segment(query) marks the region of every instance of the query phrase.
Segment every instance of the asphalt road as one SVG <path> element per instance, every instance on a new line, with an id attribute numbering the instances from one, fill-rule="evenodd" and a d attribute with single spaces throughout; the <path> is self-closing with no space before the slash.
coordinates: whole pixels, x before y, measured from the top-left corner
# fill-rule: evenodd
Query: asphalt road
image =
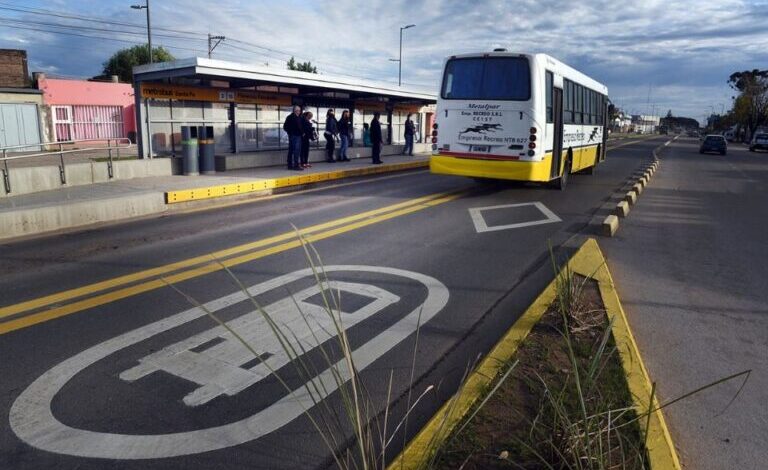
<path id="1" fill-rule="evenodd" d="M 662 152 L 662 165 L 622 226 L 616 238 L 601 243 L 651 377 L 656 381 L 661 402 L 671 400 L 717 380 L 745 370 L 753 370 L 740 394 L 741 380 L 735 380 L 706 390 L 666 409 L 665 413 L 685 468 L 722 470 L 739 469 L 764 469 L 768 460 L 768 292 L 768 223 L 768 153 L 751 153 L 743 146 L 730 144 L 727 156 L 698 154 L 698 140 L 680 138 Z"/>
<path id="2" fill-rule="evenodd" d="M 355 184 L 213 210 L 174 215 L 0 246 L 0 378 L 0 468 L 102 469 L 235 468 L 325 468 L 333 464 L 328 448 L 294 398 L 288 397 L 271 368 L 293 389 L 328 366 L 319 347 L 304 354 L 306 374 L 288 361 L 258 313 L 222 266 L 199 257 L 218 250 L 233 274 L 276 319 L 290 324 L 295 333 L 322 337 L 321 315 L 311 316 L 322 302 L 308 271 L 305 253 L 296 243 L 291 227 L 311 228 L 315 246 L 341 295 L 341 310 L 355 357 L 372 404 L 371 415 L 381 414 L 389 404 L 388 427 L 391 431 L 405 413 L 410 388 L 414 397 L 430 386 L 434 386 L 409 417 L 406 433 L 411 436 L 455 389 L 462 375 L 478 356 L 489 349 L 552 277 L 548 242 L 564 255 L 589 233 L 589 221 L 601 206 L 650 155 L 663 139 L 630 143 L 611 152 L 595 175 L 574 175 L 565 193 L 534 185 L 476 183 L 470 179 L 438 176 L 420 172 L 363 180 Z M 258 357 L 244 348 L 202 311 L 193 306 L 203 302 L 256 346 Z M 320 422 L 339 411 L 340 396 L 327 381 L 329 398 L 311 411 Z M 349 428 L 343 424 L 334 444 L 340 450 L 349 445 Z M 310 327 L 295 315 L 296 303 L 317 323 Z M 388 450 L 393 456 L 402 445 L 402 432 Z M 338 351 L 326 340 L 324 351 L 336 360 Z M 478 231 L 480 220 L 492 231 Z"/>

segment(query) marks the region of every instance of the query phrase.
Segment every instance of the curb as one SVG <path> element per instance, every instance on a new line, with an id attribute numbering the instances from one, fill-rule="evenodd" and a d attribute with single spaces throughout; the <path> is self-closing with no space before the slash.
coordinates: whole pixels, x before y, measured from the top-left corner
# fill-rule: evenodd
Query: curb
<path id="1" fill-rule="evenodd" d="M 643 166 L 633 174 L 625 185 L 619 192 L 614 194 L 614 198 L 621 201 L 611 208 L 610 214 L 602 220 L 595 216 L 591 222 L 597 232 L 603 236 L 612 237 L 617 233 L 619 226 L 619 218 L 625 218 L 629 215 L 630 208 L 636 204 L 637 200 L 644 190 L 649 184 L 652 177 L 658 169 L 661 161 L 658 156 L 658 151 L 667 147 L 678 138 L 678 135 L 652 150 L 652 162 Z"/>
<path id="2" fill-rule="evenodd" d="M 599 289 L 608 317 L 613 319 L 612 330 L 631 395 L 636 409 L 642 411 L 654 408 L 649 420 L 639 420 L 640 427 L 648 433 L 646 443 L 651 469 L 680 470 L 681 466 L 677 456 L 673 442 L 656 398 L 650 401 L 653 386 L 632 334 L 605 260 L 595 239 L 589 238 L 578 250 L 567 264 L 573 272 L 593 279 L 598 282 Z M 470 375 L 454 397 L 443 405 L 386 469 L 391 470 L 414 470 L 424 468 L 433 455 L 431 451 L 442 443 L 481 397 L 506 364 L 513 356 L 522 342 L 555 299 L 556 293 L 556 279 L 553 279 L 492 349 Z"/>
<path id="3" fill-rule="evenodd" d="M 224 197 L 241 194 L 266 191 L 269 195 L 275 190 L 286 188 L 300 189 L 306 185 L 354 177 L 401 171 L 419 168 L 429 167 L 429 159 L 412 162 L 397 163 L 327 172 L 321 172 L 295 176 L 257 180 L 221 185 L 178 190 L 165 192 L 165 204 L 172 204 L 200 200 Z"/>

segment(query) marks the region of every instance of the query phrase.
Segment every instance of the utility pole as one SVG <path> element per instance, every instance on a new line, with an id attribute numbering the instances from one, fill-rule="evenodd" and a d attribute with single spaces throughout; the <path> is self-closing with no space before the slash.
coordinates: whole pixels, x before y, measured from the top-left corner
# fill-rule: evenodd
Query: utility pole
<path id="1" fill-rule="evenodd" d="M 400 34 L 399 55 L 399 59 L 391 59 L 389 61 L 398 62 L 398 86 L 401 86 L 402 68 L 402 53 L 403 31 L 416 26 L 415 24 L 409 24 L 400 28 Z"/>
<path id="2" fill-rule="evenodd" d="M 213 50 L 226 38 L 223 36 L 212 36 L 209 32 L 208 35 L 208 58 L 211 59 Z M 213 43 L 214 39 L 217 42 Z"/>
<path id="3" fill-rule="evenodd" d="M 137 10 L 146 9 L 147 27 L 148 42 L 149 62 L 150 64 L 153 63 L 153 53 L 151 35 L 151 28 L 150 13 L 149 0 L 145 0 L 145 5 L 132 5 L 131 8 Z"/>

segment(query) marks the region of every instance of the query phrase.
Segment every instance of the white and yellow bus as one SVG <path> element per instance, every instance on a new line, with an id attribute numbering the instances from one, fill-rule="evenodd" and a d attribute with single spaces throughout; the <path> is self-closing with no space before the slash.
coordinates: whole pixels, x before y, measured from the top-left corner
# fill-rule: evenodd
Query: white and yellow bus
<path id="1" fill-rule="evenodd" d="M 430 168 L 432 173 L 520 181 L 549 182 L 561 189 L 565 188 L 570 172 L 591 172 L 605 157 L 607 110 L 607 87 L 563 63 L 545 54 L 521 54 L 496 50 L 491 53 L 480 53 L 451 56 L 446 60 L 433 132 Z"/>

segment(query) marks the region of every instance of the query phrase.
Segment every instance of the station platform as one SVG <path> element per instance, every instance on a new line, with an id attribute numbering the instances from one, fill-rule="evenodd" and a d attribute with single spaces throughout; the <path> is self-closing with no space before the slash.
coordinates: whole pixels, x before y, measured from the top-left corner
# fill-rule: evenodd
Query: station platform
<path id="1" fill-rule="evenodd" d="M 422 153 L 414 156 L 384 156 L 382 165 L 373 165 L 369 159 L 354 159 L 350 162 L 312 163 L 312 167 L 302 171 L 293 171 L 281 166 L 234 170 L 212 175 L 186 176 L 154 176 L 67 187 L 46 191 L 0 198 L 0 241 L 8 242 L 18 238 L 124 220 L 209 204 L 222 204 L 240 198 L 254 198 L 278 193 L 302 190 L 315 185 L 364 176 L 427 168 L 430 154 Z"/>

